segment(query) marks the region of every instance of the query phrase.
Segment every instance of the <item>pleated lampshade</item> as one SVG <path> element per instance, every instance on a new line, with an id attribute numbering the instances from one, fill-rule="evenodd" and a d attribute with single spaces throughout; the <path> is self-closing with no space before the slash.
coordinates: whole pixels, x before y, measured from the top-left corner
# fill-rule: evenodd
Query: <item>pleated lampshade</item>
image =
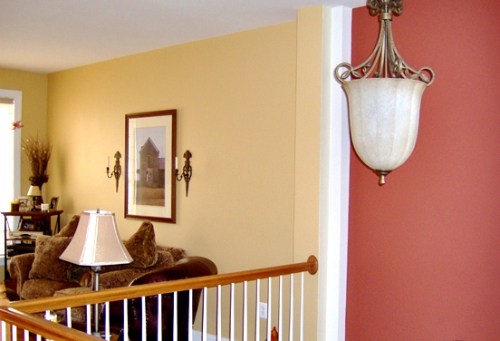
<path id="1" fill-rule="evenodd" d="M 86 266 L 99 266 L 125 264 L 134 261 L 128 252 L 123 243 L 118 232 L 114 212 L 98 211 L 83 211 L 80 217 L 79 223 L 71 242 L 61 255 L 60 259 L 79 265 Z"/>

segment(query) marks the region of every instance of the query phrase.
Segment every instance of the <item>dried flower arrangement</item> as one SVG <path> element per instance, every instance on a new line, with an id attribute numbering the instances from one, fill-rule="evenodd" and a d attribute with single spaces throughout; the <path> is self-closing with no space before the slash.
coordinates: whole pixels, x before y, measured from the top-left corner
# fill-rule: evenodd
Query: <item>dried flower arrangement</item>
<path id="1" fill-rule="evenodd" d="M 31 185 L 35 185 L 41 188 L 43 184 L 47 182 L 49 178 L 47 172 L 47 168 L 48 164 L 51 154 L 52 150 L 52 146 L 49 140 L 44 138 L 37 134 L 36 138 L 31 137 L 22 143 L 22 147 L 26 154 L 30 163 L 30 166 L 32 175 L 29 179 L 31 183 Z"/>

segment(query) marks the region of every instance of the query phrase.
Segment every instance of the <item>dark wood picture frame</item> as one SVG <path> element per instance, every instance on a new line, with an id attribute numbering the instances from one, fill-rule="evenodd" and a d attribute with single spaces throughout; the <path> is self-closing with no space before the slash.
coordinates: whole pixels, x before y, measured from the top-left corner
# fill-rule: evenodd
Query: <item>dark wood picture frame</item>
<path id="1" fill-rule="evenodd" d="M 40 229 L 40 223 L 36 224 L 36 221 L 32 219 L 27 219 L 21 218 L 19 222 L 19 230 L 22 231 L 39 231 Z"/>
<path id="2" fill-rule="evenodd" d="M 176 143 L 177 109 L 150 112 L 127 114 L 125 128 L 125 218 L 135 218 L 170 223 L 176 223 L 176 178 L 175 171 Z"/>
<path id="3" fill-rule="evenodd" d="M 59 199 L 59 197 L 52 197 L 50 201 L 49 209 L 53 210 L 57 210 L 58 203 Z"/>

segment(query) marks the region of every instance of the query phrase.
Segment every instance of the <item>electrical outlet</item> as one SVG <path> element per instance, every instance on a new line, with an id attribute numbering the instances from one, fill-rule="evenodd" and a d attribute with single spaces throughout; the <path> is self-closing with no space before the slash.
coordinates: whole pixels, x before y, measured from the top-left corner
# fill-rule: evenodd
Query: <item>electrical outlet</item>
<path id="1" fill-rule="evenodd" d="M 267 303 L 259 302 L 259 317 L 263 319 L 267 319 L 268 318 L 267 313 Z"/>

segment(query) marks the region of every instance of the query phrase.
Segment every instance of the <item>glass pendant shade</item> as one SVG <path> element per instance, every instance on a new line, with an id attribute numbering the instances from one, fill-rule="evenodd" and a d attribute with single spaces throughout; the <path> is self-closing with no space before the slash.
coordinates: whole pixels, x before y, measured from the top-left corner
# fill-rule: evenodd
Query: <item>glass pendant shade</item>
<path id="1" fill-rule="evenodd" d="M 415 146 L 418 132 L 420 105 L 421 99 L 427 84 L 415 80 L 391 78 L 366 78 L 343 83 L 343 88 L 347 95 L 349 106 L 349 117 L 352 143 L 357 154 L 366 165 L 382 176 L 381 181 L 382 185 L 386 174 L 403 164 L 411 154 Z"/>
<path id="2" fill-rule="evenodd" d="M 385 176 L 390 172 L 403 164 L 410 156 L 415 146 L 418 132 L 421 99 L 425 88 L 432 84 L 434 80 L 434 73 L 431 68 L 425 67 L 415 70 L 406 63 L 396 49 L 392 35 L 392 14 L 400 15 L 403 11 L 402 0 L 367 0 L 367 6 L 373 16 L 379 14 L 380 24 L 379 38 L 374 50 L 362 64 L 354 66 L 347 62 L 339 64 L 335 69 L 334 76 L 341 84 L 348 98 L 349 110 L 349 121 L 352 144 L 357 154 L 363 162 L 380 176 L 379 185 L 385 184 Z"/>

